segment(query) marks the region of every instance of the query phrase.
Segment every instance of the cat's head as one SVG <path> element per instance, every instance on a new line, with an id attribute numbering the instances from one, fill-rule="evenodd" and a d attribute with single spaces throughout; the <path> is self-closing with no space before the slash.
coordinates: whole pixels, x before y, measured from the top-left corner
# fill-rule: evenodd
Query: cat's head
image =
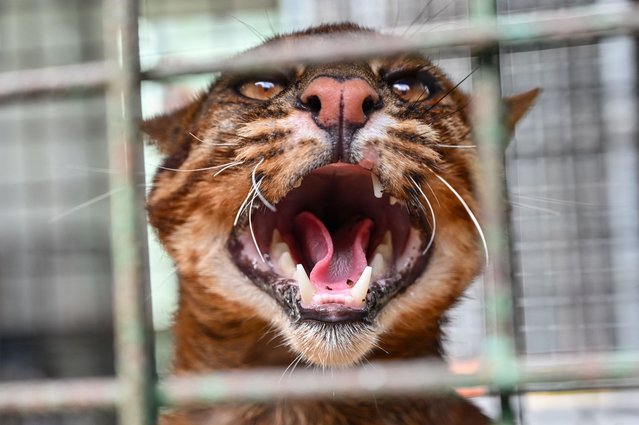
<path id="1" fill-rule="evenodd" d="M 344 365 L 356 363 L 383 341 L 436 334 L 440 319 L 480 270 L 484 259 L 480 238 L 477 175 L 479 168 L 469 122 L 469 100 L 437 66 L 420 54 L 403 54 L 392 57 L 314 65 L 286 66 L 268 71 L 221 75 L 205 94 L 178 111 L 146 122 L 144 128 L 167 158 L 157 174 L 148 201 L 149 218 L 165 247 L 174 259 L 183 285 L 197 285 L 198 291 L 213 293 L 241 310 L 244 317 L 257 316 L 273 325 L 293 349 L 307 361 L 321 365 Z M 335 35 L 358 37 L 365 43 L 384 39 L 382 35 L 350 25 L 322 27 L 273 39 L 241 57 L 291 49 L 304 49 L 308 40 L 327 42 Z M 533 102 L 537 92 L 529 92 L 510 101 L 509 123 L 511 127 Z"/>

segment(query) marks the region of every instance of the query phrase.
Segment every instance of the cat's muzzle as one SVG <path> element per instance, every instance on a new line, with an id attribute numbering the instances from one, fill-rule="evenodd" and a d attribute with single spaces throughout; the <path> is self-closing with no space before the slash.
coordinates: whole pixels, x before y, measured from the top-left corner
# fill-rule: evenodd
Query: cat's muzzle
<path id="1" fill-rule="evenodd" d="M 433 247 L 425 249 L 430 238 L 430 229 L 420 216 L 412 216 L 403 201 L 385 192 L 377 176 L 357 165 L 338 163 L 318 168 L 304 177 L 298 187 L 291 190 L 276 206 L 275 213 L 263 207 L 250 211 L 250 220 L 235 229 L 229 240 L 228 247 L 238 268 L 256 284 L 276 299 L 284 308 L 293 320 L 316 320 L 326 322 L 361 321 L 372 322 L 379 311 L 392 297 L 412 283 L 424 271 Z"/>

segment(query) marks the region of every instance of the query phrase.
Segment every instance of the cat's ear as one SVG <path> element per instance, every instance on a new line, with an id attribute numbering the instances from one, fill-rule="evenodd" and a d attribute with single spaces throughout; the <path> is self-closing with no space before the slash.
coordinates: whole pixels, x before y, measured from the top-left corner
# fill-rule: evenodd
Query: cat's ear
<path id="1" fill-rule="evenodd" d="M 509 97 L 504 99 L 505 106 L 506 128 L 509 136 L 513 134 L 516 125 L 532 106 L 541 92 L 541 88 L 537 88 Z"/>
<path id="2" fill-rule="evenodd" d="M 178 150 L 187 138 L 190 125 L 194 116 L 199 109 L 200 102 L 196 101 L 172 112 L 143 121 L 140 126 L 142 131 L 148 135 L 151 140 L 151 144 L 157 147 L 161 154 L 166 156 L 170 156 Z"/>

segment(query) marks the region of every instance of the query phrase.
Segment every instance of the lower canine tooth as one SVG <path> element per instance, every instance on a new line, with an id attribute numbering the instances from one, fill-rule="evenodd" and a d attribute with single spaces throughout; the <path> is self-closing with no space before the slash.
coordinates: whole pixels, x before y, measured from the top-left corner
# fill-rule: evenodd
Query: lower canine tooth
<path id="1" fill-rule="evenodd" d="M 389 200 L 390 205 L 394 205 L 398 203 L 399 202 L 398 199 L 392 196 L 391 196 Z"/>
<path id="2" fill-rule="evenodd" d="M 310 304 L 316 291 L 304 269 L 304 268 L 301 264 L 297 264 L 296 269 L 294 273 L 294 278 L 297 282 L 300 290 L 301 300 L 303 304 Z"/>
<path id="3" fill-rule="evenodd" d="M 293 261 L 289 251 L 283 252 L 279 258 L 278 264 L 284 276 L 288 278 L 293 278 L 296 271 L 296 267 Z"/>
<path id="4" fill-rule="evenodd" d="M 382 254 L 378 252 L 374 256 L 370 264 L 372 268 L 372 279 L 375 280 L 384 275 L 386 271 L 385 261 Z"/>
<path id="5" fill-rule="evenodd" d="M 354 302 L 358 307 L 364 304 L 370 283 L 372 272 L 371 266 L 366 266 L 358 280 L 350 291 Z"/>
<path id="6" fill-rule="evenodd" d="M 374 195 L 377 198 L 382 198 L 382 194 L 383 190 L 381 183 L 377 175 L 373 173 L 371 173 L 372 183 Z"/>

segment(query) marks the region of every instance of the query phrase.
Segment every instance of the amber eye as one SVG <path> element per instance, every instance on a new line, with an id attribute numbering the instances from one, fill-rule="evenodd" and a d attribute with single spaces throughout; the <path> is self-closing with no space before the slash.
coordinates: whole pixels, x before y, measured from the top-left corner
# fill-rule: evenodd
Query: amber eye
<path id="1" fill-rule="evenodd" d="M 403 78 L 393 81 L 391 85 L 392 90 L 398 97 L 407 102 L 418 102 L 423 101 L 429 98 L 431 93 L 430 92 L 429 87 L 417 78 Z"/>
<path id="2" fill-rule="evenodd" d="M 256 79 L 243 82 L 243 83 L 238 86 L 238 91 L 243 95 L 252 99 L 261 100 L 266 100 L 270 99 L 281 92 L 284 88 L 283 84 L 275 80 L 263 79 Z"/>

